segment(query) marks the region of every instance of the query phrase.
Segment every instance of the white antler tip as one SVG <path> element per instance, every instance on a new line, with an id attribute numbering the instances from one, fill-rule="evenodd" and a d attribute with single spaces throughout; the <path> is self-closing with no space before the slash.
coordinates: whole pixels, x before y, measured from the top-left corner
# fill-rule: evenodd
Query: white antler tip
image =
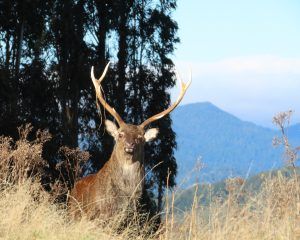
<path id="1" fill-rule="evenodd" d="M 190 79 L 188 83 L 185 85 L 187 85 L 186 88 L 187 88 L 191 85 L 192 81 L 192 79 Z"/>
<path id="2" fill-rule="evenodd" d="M 92 66 L 91 69 L 91 77 L 93 81 L 95 80 L 94 71 L 94 66 Z"/>

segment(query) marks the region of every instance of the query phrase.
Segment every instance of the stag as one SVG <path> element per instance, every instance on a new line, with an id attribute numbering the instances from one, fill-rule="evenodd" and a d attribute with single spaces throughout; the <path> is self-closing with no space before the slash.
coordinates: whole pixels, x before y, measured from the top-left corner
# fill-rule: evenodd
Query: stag
<path id="1" fill-rule="evenodd" d="M 107 132 L 115 139 L 115 145 L 110 158 L 102 168 L 95 174 L 87 176 L 76 182 L 70 194 L 68 203 L 71 214 L 75 217 L 85 214 L 90 218 L 99 217 L 99 216 L 110 217 L 119 210 L 124 208 L 130 202 L 138 202 L 142 194 L 144 186 L 145 171 L 144 160 L 144 147 L 145 143 L 155 139 L 158 133 L 158 128 L 145 129 L 149 124 L 165 116 L 175 109 L 182 99 L 191 82 L 191 78 L 187 84 L 182 82 L 177 72 L 176 73 L 177 78 L 181 81 L 181 89 L 180 94 L 176 102 L 167 109 L 149 118 L 139 125 L 134 125 L 125 123 L 117 112 L 106 102 L 101 89 L 101 83 L 105 76 L 109 66 L 109 62 L 105 68 L 101 77 L 97 80 L 94 75 L 94 70 L 92 66 L 91 71 L 91 77 L 96 93 L 97 98 L 103 106 L 114 118 L 117 122 L 118 126 L 113 122 L 109 120 L 104 121 Z"/>

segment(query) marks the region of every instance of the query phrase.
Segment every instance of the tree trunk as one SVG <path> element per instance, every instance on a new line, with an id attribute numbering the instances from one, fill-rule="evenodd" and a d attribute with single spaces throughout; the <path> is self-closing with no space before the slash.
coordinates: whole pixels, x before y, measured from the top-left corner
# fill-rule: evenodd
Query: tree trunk
<path id="1" fill-rule="evenodd" d="M 22 22 L 21 24 L 19 33 L 18 38 L 18 47 L 16 59 L 15 74 L 16 77 L 18 77 L 20 69 L 20 64 L 22 53 L 23 38 L 24 34 L 24 20 L 22 17 Z"/>
<path id="2" fill-rule="evenodd" d="M 10 35 L 8 30 L 7 29 L 6 36 L 6 40 L 5 38 L 6 46 L 6 53 L 5 66 L 5 70 L 7 71 L 9 70 L 10 56 Z"/>
<path id="3" fill-rule="evenodd" d="M 125 86 L 126 82 L 126 70 L 128 58 L 128 17 L 131 6 L 132 8 L 133 2 L 121 1 L 120 12 L 120 18 L 118 26 L 119 41 L 118 42 L 119 46 L 119 50 L 117 55 L 118 59 L 118 82 L 117 91 L 116 93 L 118 97 L 117 99 L 116 106 L 118 106 L 118 111 L 120 115 L 126 117 L 124 116 L 126 103 L 124 100 L 126 96 Z"/>
<path id="4" fill-rule="evenodd" d="M 158 187 L 158 194 L 157 201 L 158 199 L 157 204 L 157 213 L 160 213 L 162 209 L 162 205 L 163 193 L 163 184 L 162 180 L 159 180 Z"/>
<path id="5" fill-rule="evenodd" d="M 97 35 L 98 39 L 97 54 L 98 59 L 96 60 L 99 62 L 101 70 L 102 69 L 103 69 L 106 63 L 106 37 L 108 29 L 108 25 L 107 27 L 108 21 L 107 22 L 108 18 L 107 13 L 106 1 L 95 1 L 96 6 L 98 13 L 98 18 L 99 26 Z"/>

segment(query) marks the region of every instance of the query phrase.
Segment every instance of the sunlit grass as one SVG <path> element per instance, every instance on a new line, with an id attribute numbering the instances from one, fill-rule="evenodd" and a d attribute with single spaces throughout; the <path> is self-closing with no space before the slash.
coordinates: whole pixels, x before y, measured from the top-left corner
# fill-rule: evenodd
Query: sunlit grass
<path id="1" fill-rule="evenodd" d="M 57 204 L 53 195 L 62 191 L 47 192 L 41 185 L 40 180 L 41 173 L 37 169 L 42 167 L 43 160 L 41 155 L 43 142 L 47 139 L 47 135 L 43 135 L 37 140 L 30 142 L 23 138 L 13 144 L 12 139 L 0 137 L 0 239 L 82 239 L 86 240 L 99 239 L 173 239 L 178 240 L 185 239 L 210 240 L 239 239 L 262 239 L 266 240 L 283 239 L 300 240 L 300 180 L 299 173 L 292 167 L 289 175 L 283 174 L 281 170 L 271 174 L 266 173 L 261 180 L 259 188 L 252 189 L 247 187 L 247 180 L 236 178 L 226 180 L 225 189 L 226 194 L 219 195 L 212 192 L 208 202 L 201 202 L 203 191 L 198 191 L 201 185 L 195 187 L 191 209 L 180 211 L 175 204 L 179 193 L 169 192 L 166 198 L 164 212 L 160 214 L 162 218 L 162 222 L 157 231 L 153 232 L 153 224 L 151 219 L 141 225 L 139 219 L 143 217 L 135 213 L 132 218 L 130 223 L 120 229 L 120 220 L 124 219 L 124 213 L 118 214 L 108 221 L 104 219 L 98 219 L 91 221 L 85 218 L 74 220 L 70 217 L 64 204 Z M 37 172 L 36 176 L 31 174 Z"/>
<path id="2" fill-rule="evenodd" d="M 194 195 L 194 203 L 190 210 L 181 214 L 174 210 L 174 201 L 170 198 L 168 214 L 164 218 L 160 228 L 157 232 L 151 235 L 147 234 L 151 224 L 140 227 L 132 225 L 121 231 L 116 231 L 114 225 L 122 216 L 118 216 L 105 225 L 101 220 L 91 221 L 84 218 L 78 221 L 70 219 L 64 206 L 53 204 L 50 195 L 42 190 L 38 184 L 26 181 L 20 185 L 7 185 L 2 188 L 0 195 L 0 239 L 177 239 L 296 239 L 300 239 L 300 223 L 299 178 L 288 178 L 279 174 L 275 177 L 269 178 L 264 181 L 262 189 L 256 193 L 246 193 L 241 190 L 244 186 L 238 185 L 231 188 L 226 199 L 217 199 L 205 205 L 197 204 L 200 196 Z M 243 203 L 238 202 L 241 194 L 246 195 Z"/>

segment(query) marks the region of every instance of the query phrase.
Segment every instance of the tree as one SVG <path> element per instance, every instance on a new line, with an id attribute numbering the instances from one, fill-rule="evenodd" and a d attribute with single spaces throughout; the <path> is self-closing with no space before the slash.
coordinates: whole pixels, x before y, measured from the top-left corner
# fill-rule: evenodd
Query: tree
<path id="1" fill-rule="evenodd" d="M 108 159 L 112 149 L 112 139 L 106 134 L 102 123 L 105 117 L 112 118 L 101 107 L 99 112 L 95 102 L 95 94 L 89 76 L 90 66 L 95 65 L 96 75 L 100 74 L 110 59 L 113 63 L 103 86 L 107 101 L 117 110 L 125 121 L 137 124 L 168 107 L 170 103 L 170 97 L 166 90 L 174 86 L 173 63 L 171 59 L 175 44 L 179 41 L 177 34 L 177 24 L 172 18 L 172 13 L 176 8 L 176 0 L 155 1 L 151 0 L 112 1 L 106 0 L 69 0 L 65 1 L 53 0 L 40 1 L 36 0 L 5 0 L 0 2 L 0 40 L 1 44 L 0 53 L 0 134 L 16 135 L 16 127 L 30 121 L 35 128 L 49 129 L 53 137 L 46 145 L 45 158 L 50 162 L 50 169 L 56 177 L 55 163 L 63 160 L 59 153 L 59 148 L 64 145 L 74 148 L 80 147 L 91 152 L 91 162 L 85 166 L 90 171 L 98 170 Z M 171 187 L 175 185 L 176 165 L 173 150 L 176 146 L 175 135 L 171 127 L 171 120 L 169 116 L 153 124 L 161 129 L 157 140 L 147 148 L 147 169 L 152 172 L 147 175 L 148 190 L 158 189 L 158 210 L 162 209 L 162 196 L 167 185 Z"/>
<path id="2" fill-rule="evenodd" d="M 46 60 L 42 56 L 47 46 L 47 42 L 45 30 L 46 19 L 45 17 L 49 12 L 49 1 L 2 1 L 0 4 L 1 13 L 0 36 L 1 47 L 0 75 L 1 95 L 0 94 L 1 102 L 0 124 L 1 126 L 0 133 L 16 137 L 17 133 L 16 130 L 19 125 L 26 122 L 32 122 L 38 128 L 45 128 L 45 124 L 49 122 L 42 119 L 53 115 L 47 114 L 46 108 L 53 103 L 46 93 L 52 92 L 51 88 L 50 81 L 47 77 Z"/>

